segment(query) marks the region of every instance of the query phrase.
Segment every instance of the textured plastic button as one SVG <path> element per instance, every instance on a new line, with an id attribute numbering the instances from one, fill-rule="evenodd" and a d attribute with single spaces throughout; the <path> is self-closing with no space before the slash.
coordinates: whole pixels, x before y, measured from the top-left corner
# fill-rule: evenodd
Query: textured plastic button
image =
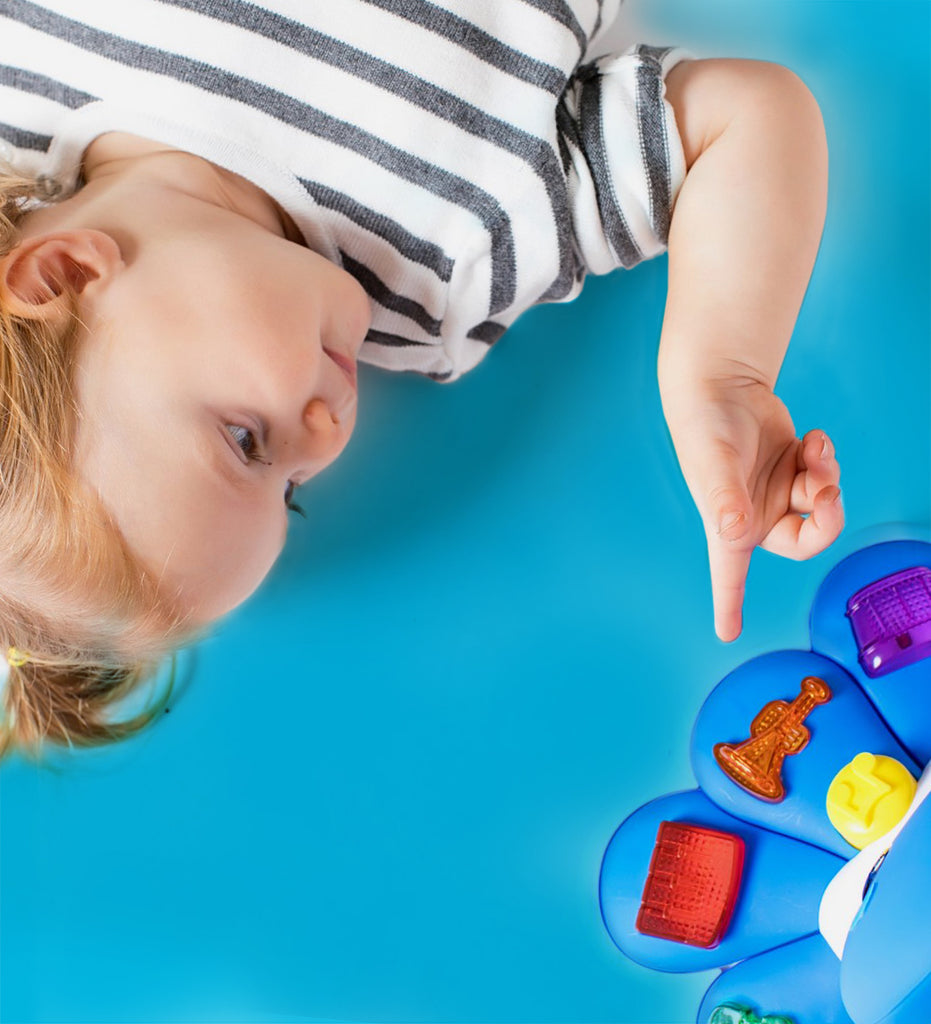
<path id="1" fill-rule="evenodd" d="M 685 823 L 662 821 L 659 827 L 636 923 L 637 930 L 641 933 L 689 945 L 711 948 L 718 944 L 726 931 L 737 899 L 744 857 L 744 842 L 738 835 Z"/>
<path id="2" fill-rule="evenodd" d="M 862 588 L 849 599 L 846 609 L 858 647 L 858 660 L 865 673 L 874 679 L 931 655 L 931 568 L 916 566 L 889 575 Z"/>
<path id="3" fill-rule="evenodd" d="M 810 738 L 809 730 L 802 723 L 815 706 L 830 701 L 832 694 L 830 688 L 818 677 L 811 676 L 803 679 L 799 696 L 790 703 L 780 700 L 768 702 L 751 723 L 751 738 L 737 745 L 719 742 L 714 748 L 714 755 L 719 765 L 728 776 L 745 790 L 766 801 L 779 802 L 785 797 L 785 789 L 781 774 L 782 765 L 786 756 L 799 753 L 807 744 Z"/>
<path id="4" fill-rule="evenodd" d="M 709 1020 L 709 1024 L 794 1024 L 793 1019 L 782 1015 L 769 1015 L 759 1016 L 746 1007 L 737 1004 L 725 1003 L 715 1008 Z"/>
<path id="5" fill-rule="evenodd" d="M 830 821 L 844 839 L 857 849 L 862 849 L 885 834 L 901 820 L 911 803 L 916 791 L 917 783 L 906 767 L 893 757 L 862 752 L 836 774 L 829 787 L 826 800 L 827 813 Z"/>
<path id="6" fill-rule="evenodd" d="M 786 792 L 781 773 L 782 765 L 786 756 L 799 753 L 809 742 L 810 734 L 803 722 L 817 704 L 827 703 L 833 695 L 824 680 L 811 676 L 803 679 L 799 696 L 789 703 L 780 699 L 767 703 L 750 725 L 751 737 L 740 744 L 720 743 L 715 745 L 713 752 L 716 760 L 723 771 L 743 789 L 763 800 L 776 803 L 782 800 Z"/>

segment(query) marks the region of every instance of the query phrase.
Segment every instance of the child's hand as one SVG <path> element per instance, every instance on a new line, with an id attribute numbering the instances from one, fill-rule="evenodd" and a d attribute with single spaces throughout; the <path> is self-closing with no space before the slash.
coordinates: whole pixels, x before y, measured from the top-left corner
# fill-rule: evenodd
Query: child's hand
<path id="1" fill-rule="evenodd" d="M 816 256 L 826 207 L 827 149 L 820 112 L 808 89 L 786 69 L 764 63 L 726 60 L 680 63 L 667 77 L 667 96 L 675 110 L 688 170 L 675 204 L 669 236 L 669 286 L 658 364 L 662 402 L 685 477 L 706 527 L 717 633 L 726 642 L 739 636 L 745 582 L 752 551 L 758 545 L 786 557 L 808 558 L 826 548 L 844 525 L 833 446 L 820 430 L 798 439 L 787 410 L 772 393 Z"/>
<path id="2" fill-rule="evenodd" d="M 710 384 L 697 393 L 687 410 L 679 409 L 671 428 L 681 467 L 703 521 L 708 547 L 716 631 L 721 640 L 732 641 L 740 634 L 745 583 L 752 551 L 757 545 L 784 557 L 804 560 L 824 550 L 838 537 L 844 518 L 838 485 L 840 472 L 832 443 L 821 430 L 812 430 L 799 440 L 786 407 L 765 384 L 743 378 Z"/>

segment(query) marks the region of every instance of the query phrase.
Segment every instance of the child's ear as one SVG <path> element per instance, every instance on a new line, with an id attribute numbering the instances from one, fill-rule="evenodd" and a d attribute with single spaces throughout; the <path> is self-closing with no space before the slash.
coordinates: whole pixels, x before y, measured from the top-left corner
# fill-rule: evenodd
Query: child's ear
<path id="1" fill-rule="evenodd" d="M 95 229 L 77 229 L 57 232 L 25 239 L 0 261 L 0 300 L 10 314 L 28 319 L 45 318 L 65 309 L 72 296 L 79 295 L 93 282 L 106 281 L 124 264 L 118 243 L 109 235 Z"/>

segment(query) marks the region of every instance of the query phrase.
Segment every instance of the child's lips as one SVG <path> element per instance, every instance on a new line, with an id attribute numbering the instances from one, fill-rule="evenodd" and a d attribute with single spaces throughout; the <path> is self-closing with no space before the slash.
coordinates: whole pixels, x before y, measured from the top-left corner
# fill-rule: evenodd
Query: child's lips
<path id="1" fill-rule="evenodd" d="M 325 354 L 343 371 L 353 389 L 356 390 L 357 386 L 357 370 L 356 361 L 352 358 L 344 354 L 332 351 L 328 349 L 324 349 Z"/>

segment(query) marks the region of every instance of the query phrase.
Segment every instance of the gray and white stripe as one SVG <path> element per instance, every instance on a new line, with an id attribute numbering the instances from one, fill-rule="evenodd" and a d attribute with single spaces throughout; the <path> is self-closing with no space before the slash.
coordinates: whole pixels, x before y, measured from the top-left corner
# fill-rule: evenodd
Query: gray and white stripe
<path id="1" fill-rule="evenodd" d="M 31 166 L 81 155 L 82 131 L 133 130 L 191 150 L 254 179 L 290 211 L 311 242 L 357 277 L 373 302 L 373 328 L 364 352 L 373 363 L 451 379 L 475 364 L 522 310 L 537 302 L 571 298 L 586 270 L 629 265 L 663 247 L 676 186 L 678 142 L 664 104 L 661 78 L 675 58 L 648 46 L 616 63 L 577 67 L 619 0 L 432 0 L 340 0 L 339 5 L 290 0 L 125 0 L 116 6 L 109 0 L 5 0 L 0 9 L 0 133 Z M 626 106 L 637 112 L 618 140 L 617 110 Z"/>

